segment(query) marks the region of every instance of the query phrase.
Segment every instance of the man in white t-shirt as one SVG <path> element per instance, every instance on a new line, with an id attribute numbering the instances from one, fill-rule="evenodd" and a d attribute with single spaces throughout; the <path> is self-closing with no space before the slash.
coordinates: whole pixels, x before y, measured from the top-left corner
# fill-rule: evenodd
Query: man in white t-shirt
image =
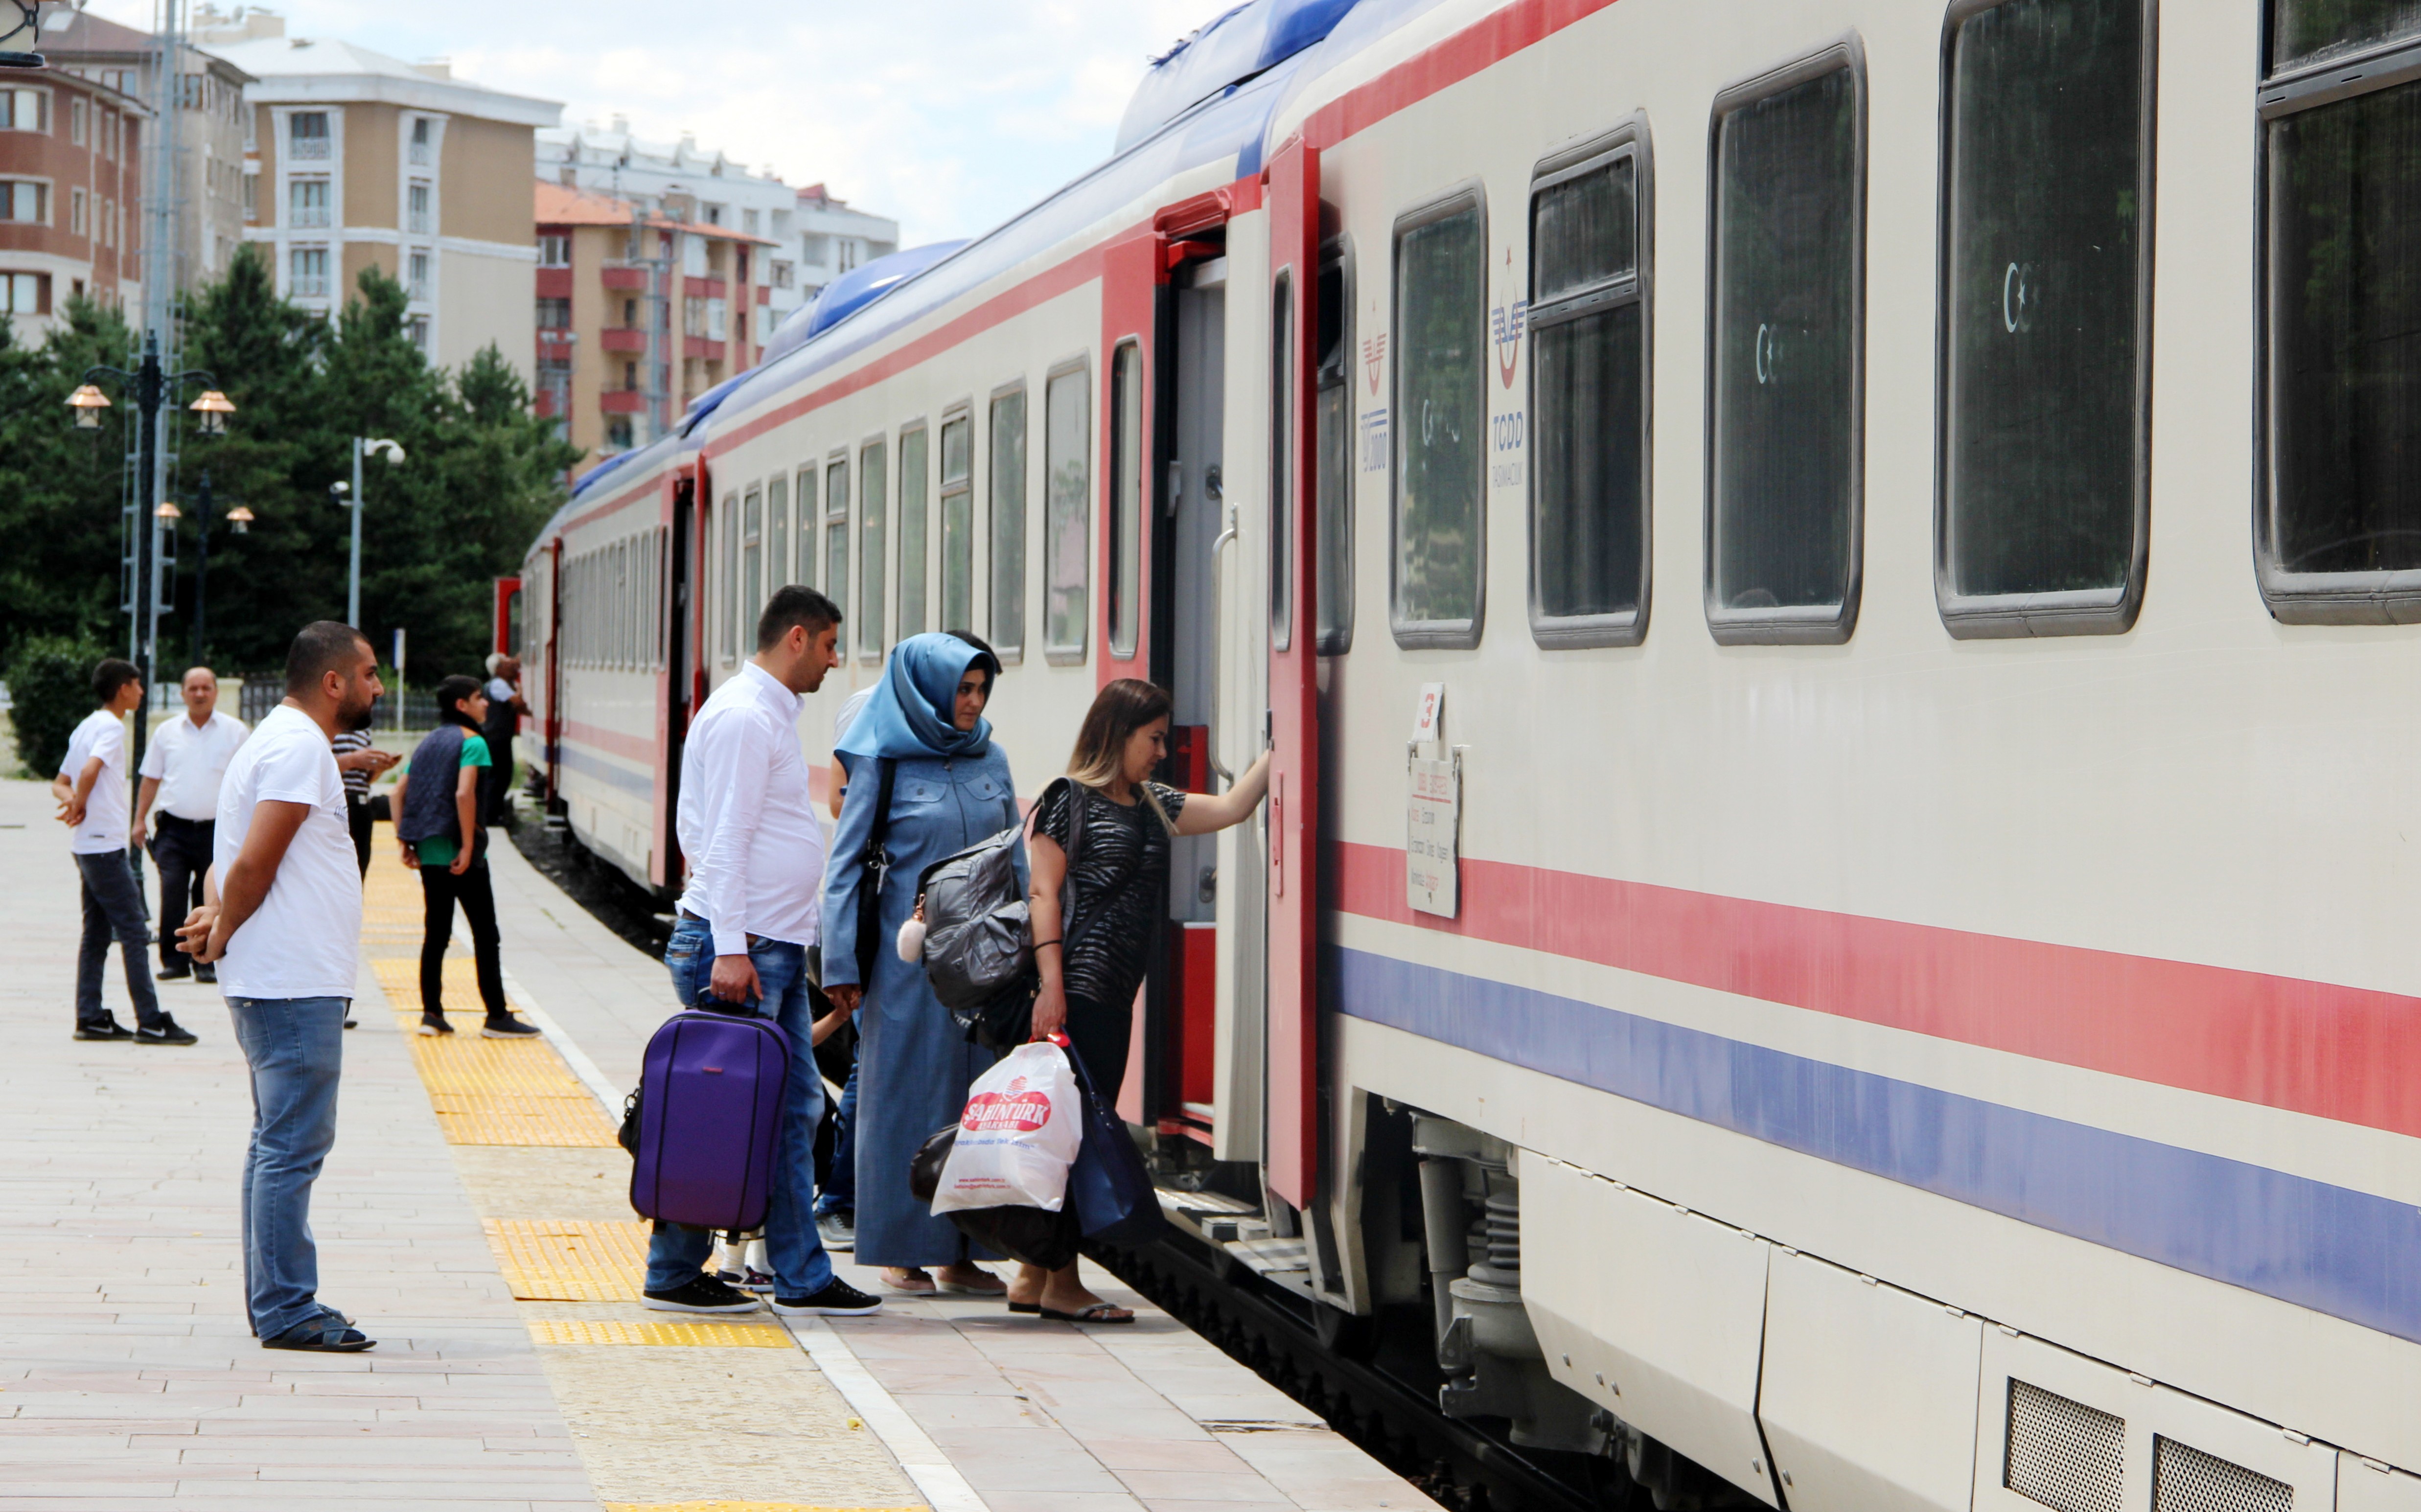
<path id="1" fill-rule="evenodd" d="M 249 731 L 240 720 L 217 710 L 218 682 L 211 667 L 197 666 L 186 671 L 180 686 L 186 717 L 167 719 L 154 731 L 140 768 L 133 830 L 133 845 L 144 849 L 147 822 L 155 803 L 159 805 L 158 829 L 148 848 L 161 878 L 159 980 L 215 980 L 211 966 L 195 966 L 176 942 L 176 929 L 203 897 L 203 879 L 211 863 L 218 794 L 226 769 Z"/>
<path id="2" fill-rule="evenodd" d="M 207 899 L 180 931 L 197 963 L 214 963 L 250 1071 L 256 1112 L 243 1181 L 245 1285 L 252 1328 L 265 1348 L 350 1353 L 374 1345 L 346 1317 L 318 1301 L 316 1251 L 307 1223 L 312 1185 L 334 1141 L 343 1025 L 355 988 L 363 901 L 344 790 L 330 741 L 341 730 L 367 727 L 382 688 L 371 646 L 351 626 L 323 620 L 304 628 L 289 652 L 285 698 L 236 754 L 222 783 Z"/>
<path id="3" fill-rule="evenodd" d="M 71 829 L 70 848 L 80 876 L 83 926 L 77 977 L 75 1038 L 82 1040 L 131 1040 L 156 1045 L 192 1045 L 196 1038 L 161 1011 L 143 957 L 151 936 L 131 850 L 125 715 L 141 708 L 144 696 L 139 670 L 123 660 L 107 659 L 96 666 L 92 686 L 98 707 L 74 729 L 65 761 L 52 782 L 61 821 Z M 131 1030 L 118 1023 L 102 1000 L 101 980 L 112 937 L 118 942 L 138 1028 Z"/>

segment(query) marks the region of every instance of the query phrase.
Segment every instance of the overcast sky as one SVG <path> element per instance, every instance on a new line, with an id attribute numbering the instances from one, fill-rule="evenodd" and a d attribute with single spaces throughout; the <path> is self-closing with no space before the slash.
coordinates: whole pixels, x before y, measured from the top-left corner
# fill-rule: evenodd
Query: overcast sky
<path id="1" fill-rule="evenodd" d="M 1150 57 L 1235 0 L 719 0 L 694 6 L 622 0 L 287 0 L 289 36 L 338 38 L 414 62 L 445 56 L 461 78 L 563 102 L 566 125 L 627 115 L 635 132 L 667 141 L 693 131 L 701 144 L 801 187 L 820 180 L 861 208 L 900 218 L 907 244 L 981 232 L 1105 157 L 1131 91 Z M 148 28 L 156 0 L 88 0 L 94 13 Z"/>

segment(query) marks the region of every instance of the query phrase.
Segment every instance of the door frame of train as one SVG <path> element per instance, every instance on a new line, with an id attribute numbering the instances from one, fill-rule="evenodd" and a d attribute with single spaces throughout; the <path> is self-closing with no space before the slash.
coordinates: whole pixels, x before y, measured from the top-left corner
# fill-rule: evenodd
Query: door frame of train
<path id="1" fill-rule="evenodd" d="M 551 815 L 559 802 L 559 772 L 563 729 L 560 663 L 562 622 L 564 540 L 559 533 L 551 539 L 547 554 L 549 574 L 545 681 L 545 709 L 541 749 L 546 771 L 545 809 Z"/>
<path id="2" fill-rule="evenodd" d="M 694 599 L 692 564 L 697 559 L 691 535 L 696 514 L 694 490 L 687 478 L 670 479 L 665 497 L 666 550 L 664 561 L 664 669 L 658 692 L 659 724 L 658 749 L 666 754 L 657 775 L 659 833 L 652 881 L 659 887 L 675 888 L 680 881 L 677 820 L 681 760 L 687 728 L 696 710 L 686 678 L 696 644 L 684 616 Z"/>
<path id="3" fill-rule="evenodd" d="M 1286 556 L 1271 585 L 1285 594 L 1286 620 L 1272 619 L 1269 668 L 1272 750 L 1268 803 L 1270 894 L 1267 930 L 1267 1183 L 1273 1192 L 1300 1210 L 1313 1207 L 1319 1176 L 1318 1045 L 1319 649 L 1315 611 L 1318 310 L 1320 242 L 1319 151 L 1298 135 L 1282 144 L 1270 159 L 1265 203 L 1269 215 L 1271 307 L 1275 323 L 1281 282 L 1287 290 L 1287 328 L 1272 332 L 1273 381 L 1273 428 L 1283 428 L 1285 452 L 1273 467 L 1272 524 L 1273 552 L 1283 533 Z"/>

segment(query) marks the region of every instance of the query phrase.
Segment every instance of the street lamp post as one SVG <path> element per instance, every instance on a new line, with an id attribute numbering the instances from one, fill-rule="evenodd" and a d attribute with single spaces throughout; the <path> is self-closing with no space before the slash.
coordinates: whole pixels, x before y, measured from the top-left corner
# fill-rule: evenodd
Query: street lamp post
<path id="1" fill-rule="evenodd" d="M 405 458 L 404 448 L 392 439 L 353 437 L 351 444 L 351 479 L 349 503 L 352 511 L 347 623 L 360 629 L 360 584 L 364 499 L 362 461 L 366 453 L 382 453 L 390 465 L 399 464 Z M 340 483 L 332 487 L 332 491 L 344 492 L 347 485 Z"/>
<path id="2" fill-rule="evenodd" d="M 203 472 L 195 497 L 198 554 L 195 610 L 191 633 L 191 664 L 199 665 L 205 662 L 208 559 L 212 519 L 213 493 L 210 474 Z M 246 534 L 255 516 L 248 507 L 239 505 L 226 511 L 224 518 L 237 535 Z M 160 508 L 165 518 L 176 506 L 164 503 Z"/>

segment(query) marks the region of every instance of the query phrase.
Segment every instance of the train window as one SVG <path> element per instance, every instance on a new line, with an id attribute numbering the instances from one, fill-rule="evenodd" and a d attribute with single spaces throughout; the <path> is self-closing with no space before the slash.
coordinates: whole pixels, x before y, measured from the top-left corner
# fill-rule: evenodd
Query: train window
<path id="1" fill-rule="evenodd" d="M 763 503 L 760 489 L 752 487 L 744 493 L 742 508 L 742 582 L 744 585 L 740 602 L 741 632 L 744 649 L 753 652 L 753 621 L 760 613 L 767 597 L 763 567 Z"/>
<path id="2" fill-rule="evenodd" d="M 1318 282 L 1319 316 L 1315 427 L 1317 560 L 1315 569 L 1317 655 L 1337 655 L 1350 650 L 1353 617 L 1351 460 L 1351 344 L 1348 336 L 1351 300 L 1346 253 L 1340 248 L 1323 262 Z"/>
<path id="3" fill-rule="evenodd" d="M 899 441 L 898 530 L 898 592 L 897 634 L 903 639 L 926 631 L 929 574 L 928 529 L 929 503 L 928 493 L 929 433 L 922 424 L 902 432 Z"/>
<path id="4" fill-rule="evenodd" d="M 973 629 L 974 537 L 971 472 L 972 417 L 963 413 L 942 425 L 940 453 L 941 517 L 941 630 Z"/>
<path id="5" fill-rule="evenodd" d="M 826 594 L 846 617 L 851 612 L 848 595 L 851 554 L 849 534 L 849 464 L 845 457 L 832 460 L 825 468 L 825 541 Z M 843 650 L 846 647 L 846 634 L 844 631 Z"/>
<path id="6" fill-rule="evenodd" d="M 1112 366 L 1111 507 L 1108 520 L 1111 570 L 1109 614 L 1110 648 L 1114 655 L 1130 659 L 1135 654 L 1139 631 L 1144 524 L 1143 512 L 1143 376 L 1139 345 L 1127 341 L 1117 348 Z"/>
<path id="7" fill-rule="evenodd" d="M 1271 320 L 1272 345 L 1270 444 L 1269 600 L 1272 645 L 1277 650 L 1290 647 L 1292 609 L 1290 564 L 1294 551 L 1296 497 L 1295 445 L 1297 433 L 1293 281 L 1291 270 L 1280 273 L 1273 284 Z"/>
<path id="8" fill-rule="evenodd" d="M 2385 42 L 2411 43 L 2421 30 L 2421 0 L 2271 0 L 2270 72 L 2276 75 L 2364 54 Z"/>
<path id="9" fill-rule="evenodd" d="M 1647 312 L 1641 213 L 1646 143 L 1643 126 L 1633 123 L 1606 137 L 1548 159 L 1535 172 L 1530 210 L 1531 435 L 1498 438 L 1509 450 L 1526 442 L 1530 467 L 1530 622 L 1534 639 L 1542 647 L 1635 645 L 1646 632 L 1649 551 Z"/>
<path id="10" fill-rule="evenodd" d="M 1045 647 L 1047 659 L 1058 664 L 1084 661 L 1088 630 L 1090 452 L 1089 373 L 1082 365 L 1052 373 L 1046 387 Z"/>
<path id="11" fill-rule="evenodd" d="M 2120 632 L 2132 625 L 2143 590 L 2148 553 L 2152 23 L 2154 0 L 1963 0 L 1951 10 L 1945 66 L 1942 189 L 1942 385 L 1936 576 L 1941 614 L 1959 637 Z"/>
<path id="12" fill-rule="evenodd" d="M 862 446 L 859 457 L 861 555 L 859 564 L 860 605 L 858 642 L 863 658 L 879 662 L 885 648 L 884 627 L 886 571 L 886 444 L 880 438 Z"/>
<path id="13" fill-rule="evenodd" d="M 992 538 L 990 640 L 1004 660 L 1013 660 L 1023 652 L 1026 472 L 1025 395 L 1021 387 L 994 397 L 991 403 L 989 482 Z"/>
<path id="14" fill-rule="evenodd" d="M 1861 59 L 1845 44 L 1717 97 L 1713 121 L 1705 605 L 1710 631 L 1720 644 L 1845 642 L 1855 625 L 1860 575 L 1864 110 Z"/>
<path id="15" fill-rule="evenodd" d="M 796 469 L 797 547 L 798 554 L 796 582 L 814 587 L 819 582 L 815 568 L 817 537 L 819 532 L 818 505 L 818 489 L 819 469 L 811 463 Z"/>
<path id="16" fill-rule="evenodd" d="M 726 665 L 735 662 L 738 644 L 739 599 L 740 511 L 738 496 L 735 492 L 724 500 L 724 558 L 721 590 L 723 613 L 723 656 Z"/>
<path id="17" fill-rule="evenodd" d="M 775 591 L 791 582 L 788 535 L 789 522 L 789 482 L 787 475 L 777 473 L 765 482 L 766 556 L 768 599 Z"/>
<path id="18" fill-rule="evenodd" d="M 1404 647 L 1472 647 L 1480 635 L 1484 584 L 1485 343 L 1486 239 L 1483 203 L 1476 188 L 1464 190 L 1402 218 L 1394 229 L 1395 329 L 1392 621 L 1396 640 Z"/>
<path id="19" fill-rule="evenodd" d="M 2256 556 L 2263 599 L 2277 618 L 2297 623 L 2411 623 L 2421 620 L 2421 463 L 2410 443 L 2421 427 L 2421 338 L 2410 315 L 2421 258 L 2421 0 L 2319 5 L 2311 0 L 2273 0 L 2273 50 L 2280 70 L 2327 59 L 2331 67 L 2262 88 L 2266 234 L 2260 242 L 2263 351 Z"/>
<path id="20" fill-rule="evenodd" d="M 615 578 L 612 603 L 614 618 L 614 660 L 617 665 L 627 668 L 633 663 L 631 597 L 633 582 L 629 560 L 629 541 L 615 543 L 612 554 L 613 570 Z"/>

